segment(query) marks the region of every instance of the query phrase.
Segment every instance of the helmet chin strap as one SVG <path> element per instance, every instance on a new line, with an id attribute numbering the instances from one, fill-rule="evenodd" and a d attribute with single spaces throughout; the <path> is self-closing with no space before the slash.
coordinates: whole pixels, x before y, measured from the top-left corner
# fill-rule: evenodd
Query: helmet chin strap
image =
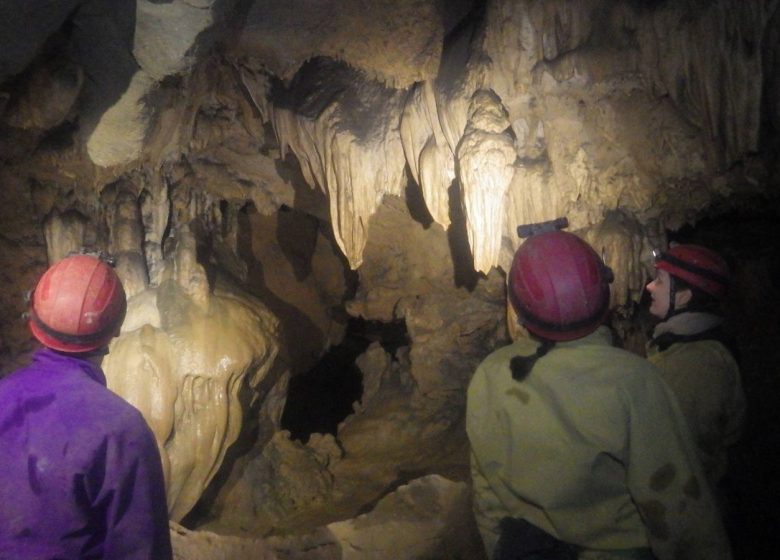
<path id="1" fill-rule="evenodd" d="M 665 321 L 682 311 L 680 308 L 680 310 L 676 309 L 676 297 L 677 289 L 676 282 L 674 276 L 670 274 L 669 277 L 669 302 L 668 309 L 666 314 L 662 320 Z"/>

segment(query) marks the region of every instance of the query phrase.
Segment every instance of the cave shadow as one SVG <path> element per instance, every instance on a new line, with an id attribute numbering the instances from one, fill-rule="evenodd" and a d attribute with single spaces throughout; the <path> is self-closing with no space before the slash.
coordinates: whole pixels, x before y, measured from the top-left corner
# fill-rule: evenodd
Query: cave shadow
<path id="1" fill-rule="evenodd" d="M 294 372 L 303 370 L 298 364 L 305 363 L 313 358 L 300 355 L 295 350 L 301 346 L 297 342 L 302 340 L 313 341 L 306 343 L 310 346 L 322 347 L 325 335 L 306 314 L 291 304 L 283 300 L 267 287 L 263 263 L 257 261 L 252 250 L 252 233 L 249 212 L 258 212 L 251 203 L 238 212 L 237 252 L 238 256 L 247 266 L 247 279 L 244 285 L 248 292 L 259 299 L 279 320 L 280 334 L 280 356 L 286 354 L 287 361 Z"/>
<path id="2" fill-rule="evenodd" d="M 468 239 L 466 218 L 463 208 L 459 183 L 456 179 L 448 188 L 450 225 L 447 231 L 447 237 L 453 261 L 455 287 L 465 287 L 468 291 L 473 291 L 482 276 L 475 270 L 473 264 L 473 256 Z"/>
<path id="3" fill-rule="evenodd" d="M 291 379 L 285 406 L 281 419 L 281 428 L 289 431 L 292 439 L 307 443 L 311 434 L 316 433 L 336 435 L 339 424 L 348 416 L 353 413 L 353 403 L 360 400 L 363 393 L 363 376 L 355 361 L 367 348 L 370 341 L 354 335 L 354 326 L 340 344 L 330 348 L 312 368 Z"/>
<path id="4" fill-rule="evenodd" d="M 318 239 L 319 225 L 317 220 L 312 216 L 299 212 L 283 204 L 277 213 L 276 228 L 276 241 L 280 247 L 283 254 L 292 267 L 296 279 L 301 282 L 312 274 L 312 260 L 315 252 Z"/>
<path id="5" fill-rule="evenodd" d="M 409 167 L 406 165 L 407 184 L 404 193 L 404 199 L 408 210 L 412 219 L 421 224 L 424 229 L 428 229 L 434 222 L 433 218 L 428 209 L 421 186 L 411 178 Z"/>
<path id="6" fill-rule="evenodd" d="M 78 102 L 81 116 L 79 123 L 80 131 L 87 137 L 94 131 L 104 113 L 116 103 L 127 91 L 133 77 L 140 69 L 133 54 L 136 23 L 136 0 L 109 0 L 109 2 L 83 2 L 71 15 L 65 26 L 72 30 L 71 48 L 74 58 L 84 67 L 85 79 L 83 89 Z"/>
<path id="7" fill-rule="evenodd" d="M 410 341 L 405 321 L 399 320 L 387 322 L 371 321 L 355 316 L 349 320 L 343 341 L 338 345 L 331 347 L 313 368 L 291 379 L 286 403 L 281 422 L 282 428 L 291 432 L 291 439 L 307 443 L 311 434 L 316 433 L 337 435 L 338 425 L 354 412 L 354 403 L 363 399 L 363 374 L 355 361 L 372 343 L 377 342 L 395 361 L 398 349 L 409 345 Z"/>
<path id="8" fill-rule="evenodd" d="M 735 560 L 753 560 L 773 557 L 780 544 L 780 533 L 776 530 L 780 519 L 780 479 L 776 476 L 780 469 L 780 408 L 777 403 L 780 392 L 780 378 L 777 374 L 777 365 L 780 361 L 780 325 L 777 321 L 777 310 L 780 305 L 780 210 L 765 200 L 751 204 L 756 210 L 742 210 L 699 220 L 694 228 L 689 226 L 669 235 L 670 239 L 682 243 L 697 243 L 718 251 L 726 260 L 732 272 L 733 284 L 725 306 L 726 326 L 734 336 L 739 351 L 738 362 L 747 403 L 747 418 L 741 440 L 729 450 L 729 470 L 722 489 L 726 496 L 725 523 L 732 545 Z"/>
<path id="9" fill-rule="evenodd" d="M 28 87 L 41 72 L 50 77 L 60 87 L 75 87 L 79 79 L 76 69 L 83 70 L 84 81 L 69 115 L 59 124 L 48 130 L 29 132 L 22 137 L 31 144 L 26 148 L 49 149 L 55 150 L 71 146 L 78 135 L 88 138 L 98 125 L 104 113 L 118 101 L 127 90 L 139 67 L 133 54 L 136 23 L 136 0 L 77 1 L 53 3 L 45 9 L 32 7 L 28 9 L 8 3 L 7 10 L 21 10 L 21 14 L 10 16 L 0 13 L 0 17 L 20 24 L 19 28 L 7 27 L 3 30 L 10 36 L 0 38 L 5 42 L 25 45 L 22 51 L 10 49 L 16 60 L 4 60 L 0 54 L 0 80 L 8 105 L 5 109 L 11 111 L 22 96 L 27 95 Z M 14 152 L 19 152 L 20 148 L 12 145 Z M 35 30 L 35 23 L 44 28 Z"/>

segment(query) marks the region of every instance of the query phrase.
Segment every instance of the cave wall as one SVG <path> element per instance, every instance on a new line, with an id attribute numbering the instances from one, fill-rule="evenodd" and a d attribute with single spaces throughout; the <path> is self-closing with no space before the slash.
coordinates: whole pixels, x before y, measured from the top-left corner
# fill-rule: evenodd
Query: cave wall
<path id="1" fill-rule="evenodd" d="M 74 0 L 57 4 L 18 0 L 0 5 L 0 273 L 7 289 L 0 296 L 0 373 L 20 365 L 33 346 L 22 319 L 24 295 L 47 264 L 82 246 L 113 252 L 134 305 L 105 365 L 113 388 L 141 409 L 157 433 L 167 468 L 172 518 L 182 520 L 205 492 L 209 501 L 193 524 L 249 538 L 325 526 L 359 515 L 419 476 L 435 473 L 466 481 L 467 445 L 462 424 L 466 385 L 478 360 L 510 337 L 523 335 L 506 305 L 504 275 L 517 244 L 516 225 L 567 216 L 572 230 L 594 244 L 617 274 L 612 296 L 615 324 L 627 347 L 641 350 L 644 335 L 636 311 L 648 273 L 650 250 L 689 228 L 725 216 L 766 220 L 776 206 L 780 116 L 780 12 L 777 1 L 462 1 L 346 2 L 197 0 Z M 392 354 L 373 344 L 359 359 L 364 392 L 336 433 L 297 442 L 279 427 L 289 378 L 310 369 L 328 348 L 343 341 L 349 317 L 405 324 L 410 344 Z M 748 310 L 767 309 L 752 287 L 773 302 L 777 292 L 776 252 L 761 237 L 759 256 L 723 241 L 739 271 L 738 301 Z M 772 318 L 735 309 L 744 333 L 762 333 L 761 347 L 773 345 Z M 171 402 L 151 399 L 150 371 Z M 170 441 L 173 424 L 183 420 L 181 441 Z M 201 441 L 186 430 L 209 424 Z M 764 372 L 760 351 L 751 370 Z"/>

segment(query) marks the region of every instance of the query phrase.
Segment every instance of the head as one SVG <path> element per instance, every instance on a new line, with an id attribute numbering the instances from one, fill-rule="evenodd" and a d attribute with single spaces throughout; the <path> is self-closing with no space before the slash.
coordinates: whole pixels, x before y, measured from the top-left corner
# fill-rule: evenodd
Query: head
<path id="1" fill-rule="evenodd" d="M 77 354 L 91 353 L 106 347 L 112 338 L 118 334 L 126 309 L 126 296 L 120 280 L 111 266 L 99 258 L 91 255 L 81 254 L 67 257 L 52 265 L 42 276 L 31 295 L 30 316 L 29 326 L 34 337 L 45 346 L 61 352 Z"/>
<path id="2" fill-rule="evenodd" d="M 612 279 L 612 272 L 603 262 L 591 246 L 575 235 L 564 231 L 553 231 L 530 236 L 520 247 L 515 254 L 510 271 L 509 282 L 510 300 L 522 324 L 534 335 L 550 341 L 565 341 L 577 339 L 592 333 L 604 320 L 609 310 L 610 292 L 609 284 Z"/>
<path id="3" fill-rule="evenodd" d="M 646 287 L 651 296 L 650 313 L 661 320 L 665 320 L 682 311 L 715 311 L 726 294 L 730 278 L 728 267 L 722 257 L 713 251 L 697 245 L 680 244 L 657 256 L 655 264 L 656 276 Z"/>

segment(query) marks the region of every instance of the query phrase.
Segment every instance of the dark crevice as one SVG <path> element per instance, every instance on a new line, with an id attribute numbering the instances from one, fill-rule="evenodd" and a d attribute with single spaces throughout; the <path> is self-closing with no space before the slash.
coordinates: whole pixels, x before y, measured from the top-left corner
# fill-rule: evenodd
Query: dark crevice
<path id="1" fill-rule="evenodd" d="M 410 214 L 412 218 L 426 229 L 430 227 L 433 222 L 433 219 L 427 207 L 421 187 L 409 177 L 405 191 L 405 201 Z"/>
<path id="2" fill-rule="evenodd" d="M 398 348 L 409 344 L 405 323 L 401 320 L 388 323 L 351 318 L 343 342 L 329 350 L 312 369 L 296 376 L 290 382 L 286 404 L 281 420 L 282 429 L 290 431 L 292 439 L 307 442 L 312 433 L 327 433 L 335 435 L 339 424 L 353 412 L 353 403 L 362 399 L 362 373 L 354 362 L 368 347 L 372 342 L 379 342 L 388 353 L 394 355 Z"/>
<path id="3" fill-rule="evenodd" d="M 480 278 L 480 274 L 474 269 L 472 252 L 469 244 L 466 219 L 463 209 L 459 183 L 455 180 L 449 188 L 449 203 L 450 225 L 447 231 L 447 236 L 453 260 L 454 270 L 454 282 L 457 287 L 464 287 L 470 291 L 475 288 Z"/>

